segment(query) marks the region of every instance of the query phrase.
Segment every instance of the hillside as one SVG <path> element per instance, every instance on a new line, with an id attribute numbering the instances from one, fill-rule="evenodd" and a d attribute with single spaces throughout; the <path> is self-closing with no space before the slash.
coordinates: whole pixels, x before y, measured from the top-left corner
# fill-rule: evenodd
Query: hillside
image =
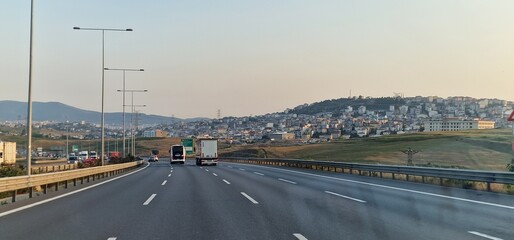
<path id="1" fill-rule="evenodd" d="M 234 146 L 223 150 L 224 156 L 239 156 L 268 157 L 306 159 L 337 161 L 359 163 L 405 165 L 407 160 L 406 155 L 399 151 L 411 148 L 420 152 L 414 156 L 414 164 L 421 166 L 451 167 L 472 169 L 505 171 L 505 167 L 513 157 L 511 143 L 514 139 L 511 130 L 477 130 L 464 132 L 426 133 L 422 133 L 403 135 L 394 135 L 377 138 L 342 140 L 330 143 L 290 146 Z"/>
<path id="2" fill-rule="evenodd" d="M 57 122 L 72 121 L 70 122 L 85 121 L 91 123 L 99 123 L 101 119 L 101 116 L 100 112 L 84 110 L 57 102 L 33 102 L 33 121 L 53 121 Z M 26 119 L 27 111 L 27 103 L 14 101 L 0 101 L 0 121 L 13 121 Z M 138 115 L 140 124 L 152 124 L 169 123 L 183 120 L 178 118 L 154 115 L 149 115 L 142 113 Z M 122 122 L 122 112 L 117 112 L 115 113 L 105 113 L 105 121 L 108 123 L 118 123 Z M 184 121 L 188 121 L 186 118 Z"/>
<path id="3" fill-rule="evenodd" d="M 301 105 L 291 110 L 291 113 L 302 114 L 315 114 L 325 112 L 331 112 L 335 113 L 344 110 L 349 106 L 356 108 L 360 106 L 366 106 L 367 110 L 388 110 L 391 105 L 400 105 L 405 104 L 405 100 L 401 98 L 388 97 L 378 98 L 344 98 L 328 100 L 323 101 L 310 104 Z"/>

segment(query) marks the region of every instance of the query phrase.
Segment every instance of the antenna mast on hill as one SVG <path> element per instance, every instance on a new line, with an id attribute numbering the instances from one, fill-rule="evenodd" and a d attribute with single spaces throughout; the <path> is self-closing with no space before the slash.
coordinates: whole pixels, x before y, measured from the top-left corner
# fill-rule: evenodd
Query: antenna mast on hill
<path id="1" fill-rule="evenodd" d="M 217 119 L 221 119 L 221 111 L 219 108 L 217 111 Z"/>

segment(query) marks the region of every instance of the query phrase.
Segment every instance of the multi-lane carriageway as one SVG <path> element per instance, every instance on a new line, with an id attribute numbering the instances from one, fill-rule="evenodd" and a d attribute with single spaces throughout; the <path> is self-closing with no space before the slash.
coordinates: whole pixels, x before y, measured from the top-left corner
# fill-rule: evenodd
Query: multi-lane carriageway
<path id="1" fill-rule="evenodd" d="M 0 207 L 0 239 L 235 239 L 478 239 L 514 239 L 514 196 L 398 181 L 319 171 L 227 163 L 222 162 L 217 166 L 198 167 L 190 160 L 184 165 L 171 165 L 165 162 L 152 163 L 131 173 L 82 186 L 6 205 Z"/>

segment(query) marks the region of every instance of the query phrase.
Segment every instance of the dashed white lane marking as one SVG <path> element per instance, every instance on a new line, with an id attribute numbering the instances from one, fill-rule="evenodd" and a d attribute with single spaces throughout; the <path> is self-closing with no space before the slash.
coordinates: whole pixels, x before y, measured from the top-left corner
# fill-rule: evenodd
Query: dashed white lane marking
<path id="1" fill-rule="evenodd" d="M 174 170 L 170 170 L 171 174 L 173 171 Z"/>
<path id="2" fill-rule="evenodd" d="M 27 209 L 49 202 L 77 193 L 96 187 L 107 183 L 133 174 L 143 170 L 150 166 L 149 162 L 145 167 L 140 169 L 133 172 L 128 173 L 124 175 L 119 176 L 93 185 L 67 193 L 48 199 L 38 202 L 14 209 L 1 213 L 0 212 L 0 217 L 3 217 L 13 213 L 21 211 Z"/>
<path id="3" fill-rule="evenodd" d="M 203 169 L 203 167 L 200 167 L 200 169 Z"/>
<path id="4" fill-rule="evenodd" d="M 167 180 L 164 180 L 161 185 L 165 185 L 167 182 Z"/>
<path id="5" fill-rule="evenodd" d="M 366 203 L 366 201 L 358 199 L 343 195 L 329 191 L 325 191 L 325 193 L 326 193 L 336 196 L 348 199 L 359 202 L 364 203 Z"/>
<path id="6" fill-rule="evenodd" d="M 503 240 L 503 239 L 492 236 L 478 232 L 474 231 L 468 231 L 468 233 L 476 235 L 482 237 L 493 240 Z"/>
<path id="7" fill-rule="evenodd" d="M 316 177 L 334 180 L 364 185 L 382 188 L 393 190 L 406 192 L 435 197 L 454 200 L 484 205 L 514 210 L 514 206 L 505 205 L 493 203 L 474 200 L 463 198 L 449 196 L 445 195 L 426 192 L 409 189 L 378 184 L 371 183 L 353 180 L 343 178 L 327 176 L 309 173 L 291 170 L 262 166 L 254 166 L 257 167 L 279 171 L 294 173 L 303 175 Z"/>
<path id="8" fill-rule="evenodd" d="M 205 171 L 209 172 L 208 168 L 207 170 L 206 168 Z"/>
<path id="9" fill-rule="evenodd" d="M 226 181 L 228 180 L 223 179 L 223 180 L 225 183 L 230 185 L 230 182 Z"/>
<path id="10" fill-rule="evenodd" d="M 152 194 L 143 204 L 143 205 L 147 205 L 155 198 L 156 194 Z"/>
<path id="11" fill-rule="evenodd" d="M 299 240 L 309 240 L 301 234 L 299 233 L 293 233 L 293 237 L 294 236 Z"/>
<path id="12" fill-rule="evenodd" d="M 292 184 L 298 184 L 296 182 L 284 179 L 280 178 L 277 179 L 280 181 L 286 182 Z"/>
<path id="13" fill-rule="evenodd" d="M 118 238 L 116 237 L 110 237 L 106 240 L 116 240 Z"/>
<path id="14" fill-rule="evenodd" d="M 215 176 L 219 176 L 215 173 L 211 173 Z"/>
<path id="15" fill-rule="evenodd" d="M 243 171 L 247 171 L 245 169 L 241 168 L 239 168 L 239 170 Z"/>
<path id="16" fill-rule="evenodd" d="M 262 173 L 256 172 L 252 172 L 257 175 L 264 176 L 264 174 Z"/>
<path id="17" fill-rule="evenodd" d="M 170 177 L 171 177 L 171 173 L 167 176 Z"/>
<path id="18" fill-rule="evenodd" d="M 258 204 L 258 202 L 244 192 L 241 192 L 241 194 L 253 203 L 256 204 Z"/>
<path id="19" fill-rule="evenodd" d="M 229 168 L 233 168 L 233 166 L 228 166 Z"/>

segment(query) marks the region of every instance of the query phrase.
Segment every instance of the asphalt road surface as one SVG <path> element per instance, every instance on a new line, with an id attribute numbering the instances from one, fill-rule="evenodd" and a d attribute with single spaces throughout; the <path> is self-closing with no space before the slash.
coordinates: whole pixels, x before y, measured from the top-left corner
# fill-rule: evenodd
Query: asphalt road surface
<path id="1" fill-rule="evenodd" d="M 177 164 L 171 165 L 162 159 L 126 176 L 90 184 L 88 189 L 81 187 L 69 189 L 64 197 L 53 199 L 51 194 L 0 207 L 0 239 L 161 239 L 472 239 L 514 239 L 514 196 L 408 182 L 302 169 L 221 163 L 217 166 L 195 166 L 192 160 L 183 165 Z"/>

